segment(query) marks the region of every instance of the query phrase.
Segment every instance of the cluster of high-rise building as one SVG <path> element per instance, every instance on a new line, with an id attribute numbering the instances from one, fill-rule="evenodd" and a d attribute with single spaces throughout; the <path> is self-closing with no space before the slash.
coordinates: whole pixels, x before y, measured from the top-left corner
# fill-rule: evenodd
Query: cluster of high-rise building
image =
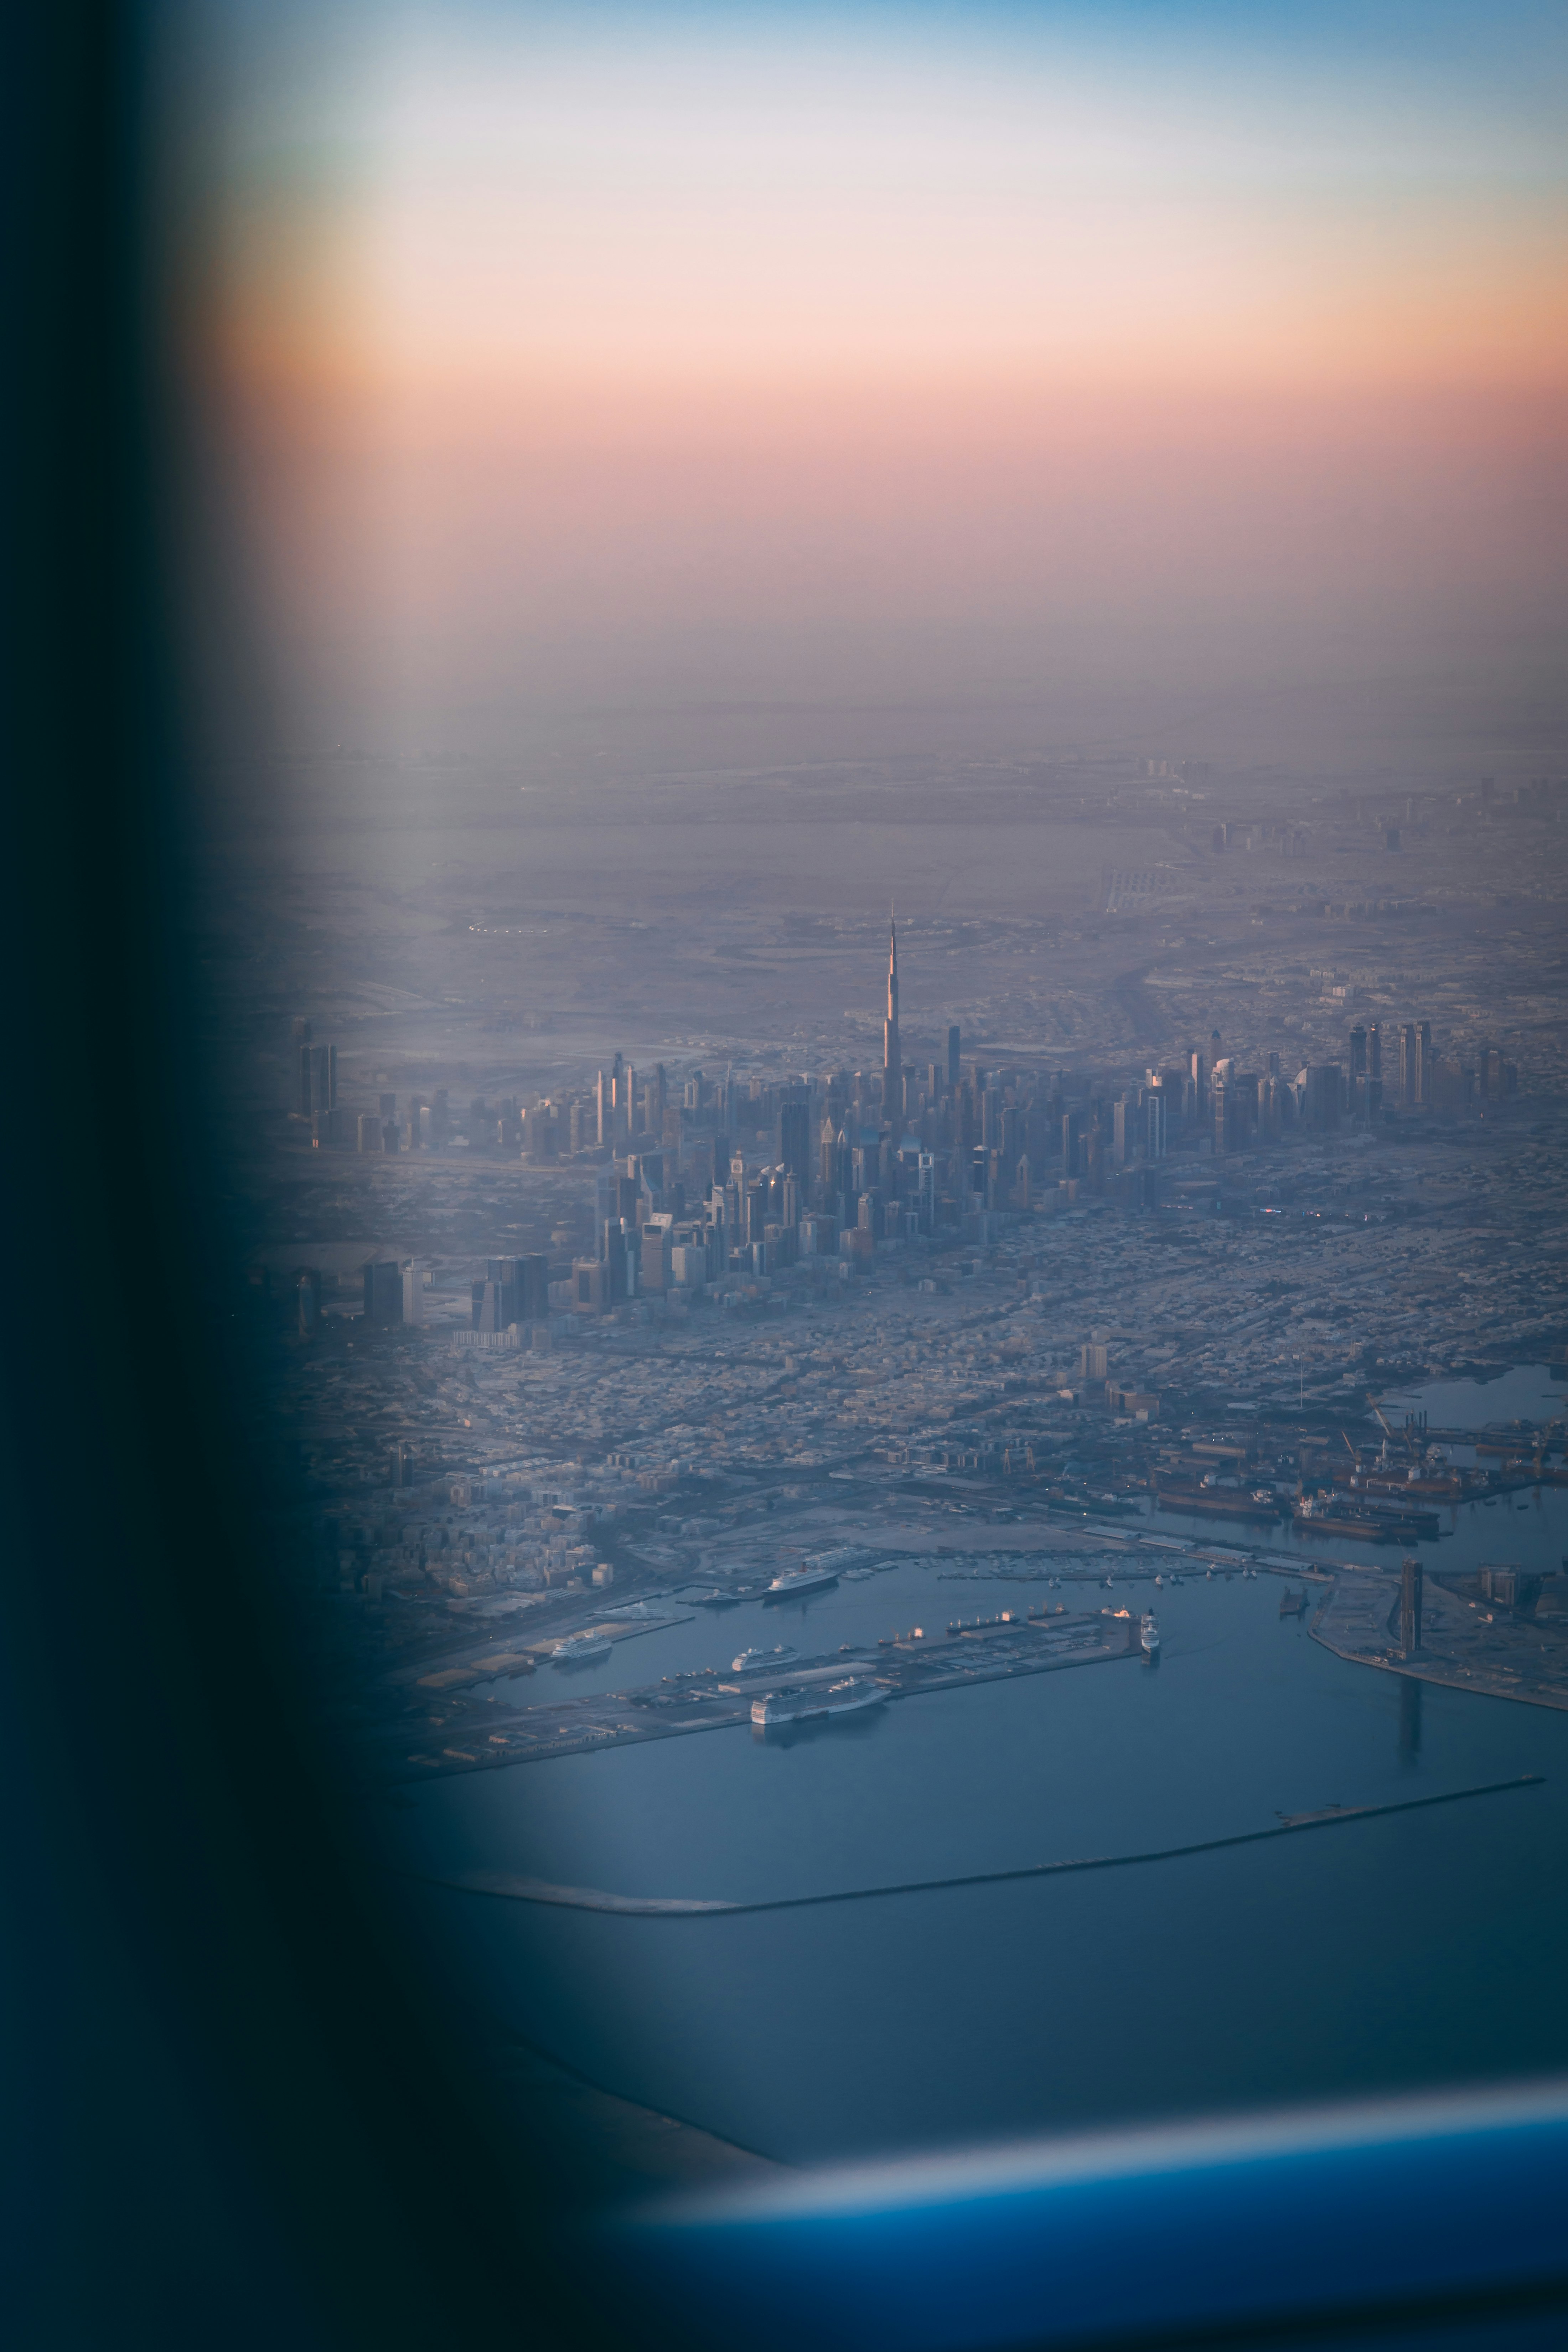
<path id="1" fill-rule="evenodd" d="M 947 1029 L 944 1055 L 921 1064 L 902 1058 L 896 925 L 890 927 L 881 1066 L 770 1078 L 690 1071 L 673 1082 L 662 1063 L 641 1075 L 617 1053 L 587 1095 L 469 1106 L 465 1142 L 514 1151 L 539 1167 L 574 1159 L 594 1170 L 594 1248 L 554 1282 L 544 1256 L 493 1261 L 474 1286 L 472 1328 L 480 1337 L 545 1320 L 552 1309 L 601 1313 L 640 1295 L 689 1292 L 777 1273 L 804 1259 L 834 1260 L 847 1273 L 883 1245 L 989 1228 L 989 1220 L 1104 1196 L 1129 1207 L 1153 1205 L 1171 1151 L 1231 1155 L 1405 1109 L 1458 1109 L 1515 1091 L 1516 1067 L 1492 1048 L 1470 1066 L 1434 1049 L 1429 1022 L 1352 1027 L 1346 1059 L 1310 1063 L 1290 1076 L 1276 1050 L 1257 1069 L 1224 1051 L 1220 1032 L 1136 1085 L 1111 1090 L 1087 1074 L 963 1060 L 959 1027 Z M 454 1135 L 445 1090 L 429 1101 L 380 1096 L 376 1111 L 357 1114 L 353 1143 L 363 1152 L 443 1147 Z M 346 1140 L 336 1097 L 336 1054 L 298 1023 L 299 1117 L 310 1119 L 314 1140 Z M 366 1312 L 374 1321 L 397 1320 L 396 1270 L 367 1267 Z"/>
<path id="2" fill-rule="evenodd" d="M 439 1149 L 452 1139 L 454 1130 L 447 1089 L 437 1089 L 429 1101 L 416 1096 L 406 1099 L 401 1113 L 395 1093 L 379 1093 L 375 1108 L 354 1111 L 338 1101 L 336 1045 L 315 1041 L 311 1022 L 300 1018 L 292 1024 L 296 1070 L 292 1116 L 309 1127 L 312 1144 L 318 1148 L 389 1154 L 405 1149 Z"/>
<path id="3" fill-rule="evenodd" d="M 901 1056 L 896 926 L 890 932 L 881 1066 L 738 1083 L 692 1072 L 678 1103 L 669 1098 L 661 1067 L 643 1088 L 619 1058 L 599 1078 L 595 1105 L 611 1155 L 596 1172 L 595 1254 L 574 1264 L 569 1307 L 601 1312 L 640 1294 L 686 1290 L 775 1273 L 804 1259 L 836 1260 L 852 1269 L 883 1245 L 962 1229 L 966 1219 L 1034 1208 L 1043 1192 L 1116 1190 L 1129 1200 L 1152 1198 L 1152 1170 L 1165 1150 L 1164 1098 L 1159 1080 L 1112 1104 L 1084 1077 L 963 1062 L 959 1028 L 948 1029 L 945 1055 L 919 1065 Z"/>
<path id="4" fill-rule="evenodd" d="M 1434 1049 L 1429 1021 L 1384 1031 L 1380 1024 L 1356 1024 L 1349 1033 L 1347 1060 L 1307 1064 L 1290 1079 L 1283 1075 L 1280 1054 L 1269 1051 L 1264 1072 L 1238 1069 L 1233 1058 L 1221 1054 L 1218 1032 L 1213 1034 L 1209 1057 L 1193 1048 L 1185 1073 L 1161 1074 L 1181 1085 L 1185 1120 L 1210 1135 L 1215 1151 L 1238 1151 L 1256 1140 L 1276 1142 L 1296 1127 L 1312 1133 L 1331 1132 L 1349 1120 L 1378 1120 L 1388 1110 L 1463 1111 L 1487 1100 L 1500 1100 L 1518 1091 L 1518 1066 L 1495 1048 L 1484 1048 L 1472 1066 Z"/>
<path id="5" fill-rule="evenodd" d="M 1455 1111 L 1468 1109 L 1478 1102 L 1500 1100 L 1518 1091 L 1518 1066 L 1494 1045 L 1481 1048 L 1472 1064 L 1434 1049 L 1429 1022 L 1403 1024 L 1389 1035 L 1390 1068 L 1379 1101 L 1405 1108 L 1424 1108 Z M 1378 1026 L 1373 1024 L 1362 1045 L 1362 1029 L 1352 1030 L 1351 1039 L 1352 1079 L 1359 1053 L 1368 1076 L 1382 1075 Z"/>

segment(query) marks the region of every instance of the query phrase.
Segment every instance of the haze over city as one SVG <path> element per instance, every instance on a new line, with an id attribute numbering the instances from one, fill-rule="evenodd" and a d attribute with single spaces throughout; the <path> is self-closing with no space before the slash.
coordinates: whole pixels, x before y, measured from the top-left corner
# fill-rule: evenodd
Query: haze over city
<path id="1" fill-rule="evenodd" d="M 914 13 L 892 29 L 879 12 L 480 11 L 321 31 L 300 15 L 236 31 L 216 58 L 202 206 L 183 236 L 177 311 L 232 508 L 224 575 L 268 650 L 265 687 L 218 730 L 226 752 L 466 754 L 537 791 L 773 761 L 1039 755 L 1091 747 L 1447 774 L 1511 753 L 1530 767 L 1561 744 L 1563 278 L 1562 36 L 1537 12 L 1421 11 L 1270 11 L 1187 7 Z M 289 811 L 342 795 L 312 773 Z"/>

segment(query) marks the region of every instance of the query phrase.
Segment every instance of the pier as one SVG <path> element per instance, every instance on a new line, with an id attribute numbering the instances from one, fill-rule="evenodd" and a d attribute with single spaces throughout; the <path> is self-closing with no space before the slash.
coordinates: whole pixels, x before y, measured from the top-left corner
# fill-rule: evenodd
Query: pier
<path id="1" fill-rule="evenodd" d="M 751 1701 L 761 1690 L 864 1675 L 881 1684 L 889 1699 L 1139 1655 L 1137 1606 L 1086 1611 L 1047 1602 L 965 1620 L 945 1618 L 829 1654 L 739 1676 L 711 1668 L 673 1675 L 656 1685 L 577 1696 L 565 1677 L 534 1675 L 527 1704 L 486 1703 L 483 1711 L 429 1717 L 429 1731 L 405 1719 L 369 1734 L 359 1750 L 369 1778 L 379 1786 L 534 1761 L 751 1724 Z M 1165 1577 L 1274 1576 L 1312 1596 L 1311 1637 L 1349 1663 L 1523 1703 L 1568 1709 L 1568 1643 L 1531 1618 L 1481 1606 L 1428 1573 L 1421 1644 L 1406 1653 L 1398 1643 L 1398 1575 L 1358 1561 L 1225 1545 L 1203 1538 L 1084 1525 L 1073 1529 L 1080 1564 L 1057 1557 L 1005 1569 L 988 1563 L 983 1580 L 1125 1590 Z M 418 1678 L 417 1694 L 432 1710 L 461 1702 L 478 1685 L 526 1675 L 545 1663 L 563 1626 L 547 1638 L 458 1658 Z M 606 1612 L 574 1631 L 598 1631 L 616 1642 L 683 1620 L 691 1612 L 669 1604 Z M 975 1570 L 942 1571 L 951 1580 L 966 1580 Z"/>
<path id="2" fill-rule="evenodd" d="M 1398 1624 L 1400 1577 L 1376 1569 L 1341 1570 L 1310 1627 L 1314 1640 L 1349 1662 L 1473 1693 L 1559 1709 L 1568 1709 L 1568 1645 L 1554 1634 L 1546 1639 L 1532 1620 L 1483 1608 L 1428 1574 L 1425 1580 L 1419 1645 L 1405 1651 L 1400 1644 Z"/>
<path id="3" fill-rule="evenodd" d="M 389 1752 L 392 1742 L 405 1743 L 408 1728 L 384 1736 L 372 1765 L 380 1777 L 405 1780 L 482 1769 L 751 1724 L 752 1700 L 762 1692 L 866 1674 L 882 1685 L 889 1701 L 995 1680 L 1138 1657 L 1137 1616 L 1109 1611 L 1035 1618 L 1005 1614 L 999 1620 L 929 1635 L 921 1629 L 825 1656 L 790 1660 L 775 1673 L 740 1675 L 707 1669 L 671 1676 L 659 1684 L 625 1692 L 587 1694 L 512 1708 L 487 1706 L 483 1719 L 463 1722 L 460 1738 L 398 1755 Z"/>

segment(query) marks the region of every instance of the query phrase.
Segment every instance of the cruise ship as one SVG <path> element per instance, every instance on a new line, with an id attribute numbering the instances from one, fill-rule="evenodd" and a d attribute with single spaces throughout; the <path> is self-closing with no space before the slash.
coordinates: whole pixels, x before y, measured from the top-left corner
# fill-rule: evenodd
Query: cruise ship
<path id="1" fill-rule="evenodd" d="M 837 1567 L 805 1565 L 796 1570 L 784 1571 L 772 1580 L 763 1596 L 764 1602 L 775 1601 L 804 1594 L 836 1583 L 839 1573 Z"/>
<path id="2" fill-rule="evenodd" d="M 613 1645 L 606 1636 L 584 1633 L 570 1637 L 556 1644 L 552 1654 L 552 1663 L 562 1665 L 586 1663 L 608 1655 Z"/>
<path id="3" fill-rule="evenodd" d="M 796 1654 L 792 1645 L 781 1644 L 772 1648 L 752 1647 L 742 1652 L 732 1662 L 732 1671 L 736 1673 L 751 1672 L 773 1667 L 777 1663 L 793 1657 Z"/>
<path id="4" fill-rule="evenodd" d="M 1140 1625 L 1140 1643 L 1144 1655 L 1151 1663 L 1157 1661 L 1161 1645 L 1161 1638 L 1156 1618 L 1152 1611 L 1142 1613 Z"/>
<path id="5" fill-rule="evenodd" d="M 768 1693 L 752 1701 L 752 1726 L 764 1728 L 804 1720 L 841 1715 L 879 1705 L 889 1696 L 886 1687 L 868 1676 L 852 1676 L 830 1685 Z"/>

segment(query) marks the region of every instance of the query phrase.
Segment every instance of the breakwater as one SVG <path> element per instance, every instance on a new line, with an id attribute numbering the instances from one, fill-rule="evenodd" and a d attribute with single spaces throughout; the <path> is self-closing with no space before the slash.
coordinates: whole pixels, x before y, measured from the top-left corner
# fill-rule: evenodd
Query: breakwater
<path id="1" fill-rule="evenodd" d="M 1025 1880 L 1147 1865 L 1309 1833 L 1317 1831 L 1545 1785 L 1542 1774 L 1524 1774 L 1508 1780 L 1411 1799 L 1352 1807 L 1332 1807 L 1286 1818 L 1270 1827 L 1139 1853 L 1064 1860 L 858 1888 L 740 1902 L 714 1899 L 623 1895 L 598 1889 L 566 1886 L 506 1873 L 483 1870 L 441 1874 L 422 1872 L 411 1874 L 429 1884 L 488 1897 L 616 1915 L 665 1919 L 728 1916 L 860 1902 Z"/>

